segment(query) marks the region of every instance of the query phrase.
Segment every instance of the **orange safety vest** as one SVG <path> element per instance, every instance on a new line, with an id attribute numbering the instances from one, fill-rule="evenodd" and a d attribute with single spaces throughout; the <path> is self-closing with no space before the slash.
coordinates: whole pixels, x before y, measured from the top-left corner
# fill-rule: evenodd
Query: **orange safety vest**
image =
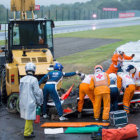
<path id="1" fill-rule="evenodd" d="M 102 72 L 100 73 L 95 73 L 93 77 L 94 85 L 95 87 L 102 86 L 108 86 L 108 81 L 106 73 Z"/>

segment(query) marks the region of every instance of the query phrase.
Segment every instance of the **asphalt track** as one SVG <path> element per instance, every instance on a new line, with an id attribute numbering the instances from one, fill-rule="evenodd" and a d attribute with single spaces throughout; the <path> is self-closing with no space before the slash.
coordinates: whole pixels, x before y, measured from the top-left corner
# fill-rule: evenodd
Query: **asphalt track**
<path id="1" fill-rule="evenodd" d="M 71 54 L 84 51 L 90 49 L 94 49 L 99 47 L 105 45 L 117 42 L 117 41 L 121 41 L 118 39 L 107 39 L 91 38 L 55 38 L 54 41 L 54 52 L 55 58 L 61 57 L 63 56 L 67 56 Z"/>
<path id="2" fill-rule="evenodd" d="M 1 107 L 0 110 L 0 140 L 27 140 L 23 138 L 24 125 L 25 121 L 24 120 L 20 118 L 19 114 L 14 114 L 8 113 L 5 107 Z M 39 124 L 34 124 L 34 132 L 36 136 L 35 138 L 26 139 L 29 140 L 79 140 L 91 140 L 91 134 L 53 134 L 44 134 L 44 128 L 42 128 L 39 126 L 45 122 L 51 122 L 51 120 L 49 119 L 43 119 L 41 116 L 41 123 Z M 84 115 L 82 119 L 77 119 L 76 116 L 69 116 L 69 122 L 89 122 L 87 121 L 91 122 L 94 121 L 93 116 L 93 114 L 87 114 L 89 115 Z M 140 124 L 139 120 L 140 116 L 140 113 L 136 113 L 138 114 L 132 114 L 128 117 L 129 123 L 130 124 L 136 124 L 140 129 Z M 135 138 L 129 140 L 139 140 L 139 137 Z M 138 130 L 138 134 L 140 134 L 140 130 Z M 63 129 L 66 130 L 66 129 L 67 128 Z"/>
<path id="3" fill-rule="evenodd" d="M 70 55 L 70 54 L 82 51 L 99 47 L 102 45 L 107 45 L 105 44 L 113 43 L 120 40 L 97 39 L 89 39 L 71 38 L 56 38 L 55 41 L 55 46 L 56 44 L 55 51 L 56 51 L 55 56 L 58 57 L 65 55 Z M 20 118 L 19 114 L 14 114 L 8 113 L 6 108 L 3 104 L 3 107 L 0 107 L 0 140 L 24 140 L 23 136 L 24 126 L 25 121 L 24 120 Z M 44 133 L 44 129 L 40 127 L 40 124 L 35 124 L 34 126 L 34 130 L 36 137 L 32 139 L 31 138 L 27 140 L 67 140 L 91 140 L 91 134 L 63 134 L 49 135 L 45 135 Z M 90 121 L 94 121 L 93 116 L 93 114 L 92 114 L 84 116 L 82 119 L 77 119 L 76 116 L 69 116 L 69 121 L 75 122 L 80 121 L 78 122 Z M 131 114 L 129 117 L 129 123 L 132 123 L 137 124 L 137 125 L 140 129 L 140 123 L 139 119 L 140 117 L 140 113 L 136 113 L 138 114 Z M 49 122 L 52 120 L 48 119 L 45 120 L 41 118 L 41 124 L 44 122 Z M 132 140 L 139 140 L 139 138 L 136 138 Z M 137 132 L 140 133 L 140 131 Z"/>

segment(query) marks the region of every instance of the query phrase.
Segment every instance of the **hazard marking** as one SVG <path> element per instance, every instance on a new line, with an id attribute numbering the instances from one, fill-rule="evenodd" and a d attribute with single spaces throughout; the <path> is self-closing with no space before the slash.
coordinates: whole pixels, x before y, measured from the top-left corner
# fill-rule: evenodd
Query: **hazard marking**
<path id="1" fill-rule="evenodd" d="M 128 75 L 126 75 L 126 78 L 130 79 L 130 76 Z"/>
<path id="2" fill-rule="evenodd" d="M 98 74 L 96 77 L 99 79 L 101 79 L 103 76 L 104 75 Z"/>

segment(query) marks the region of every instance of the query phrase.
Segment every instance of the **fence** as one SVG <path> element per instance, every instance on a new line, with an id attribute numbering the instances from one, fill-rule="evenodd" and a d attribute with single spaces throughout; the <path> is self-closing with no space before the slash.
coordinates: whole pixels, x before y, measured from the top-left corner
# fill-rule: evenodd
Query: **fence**
<path id="1" fill-rule="evenodd" d="M 119 11 L 108 11 L 98 10 L 94 10 L 90 11 L 92 10 L 82 9 L 83 10 L 79 9 L 63 9 L 59 10 L 54 8 L 54 9 L 49 10 L 44 8 L 40 8 L 42 9 L 38 11 L 35 11 L 35 16 L 36 14 L 38 18 L 42 18 L 47 17 L 45 18 L 51 19 L 55 21 L 68 21 L 73 20 L 71 21 L 76 20 L 87 20 L 102 19 L 106 19 L 119 18 L 119 13 L 135 13 L 135 17 L 140 17 L 140 10 L 133 10 L 125 11 L 127 10 Z M 9 22 L 8 21 L 8 19 L 13 18 L 13 13 L 8 10 L 7 11 L 5 15 L 5 18 L 3 19 L 2 20 L 0 15 L 0 24 L 5 23 Z M 18 19 L 20 16 L 20 14 L 18 13 L 16 15 Z M 30 19 L 31 15 L 30 12 L 28 15 Z M 97 15 L 95 16 L 93 18 L 93 15 Z"/>

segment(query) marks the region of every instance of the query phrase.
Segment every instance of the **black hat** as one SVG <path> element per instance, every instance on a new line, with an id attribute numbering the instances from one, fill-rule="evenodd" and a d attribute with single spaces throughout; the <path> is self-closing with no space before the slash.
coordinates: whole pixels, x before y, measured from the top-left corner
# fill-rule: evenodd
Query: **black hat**
<path id="1" fill-rule="evenodd" d="M 128 65 L 126 69 L 127 72 L 131 72 L 129 71 L 135 68 L 133 65 Z"/>

